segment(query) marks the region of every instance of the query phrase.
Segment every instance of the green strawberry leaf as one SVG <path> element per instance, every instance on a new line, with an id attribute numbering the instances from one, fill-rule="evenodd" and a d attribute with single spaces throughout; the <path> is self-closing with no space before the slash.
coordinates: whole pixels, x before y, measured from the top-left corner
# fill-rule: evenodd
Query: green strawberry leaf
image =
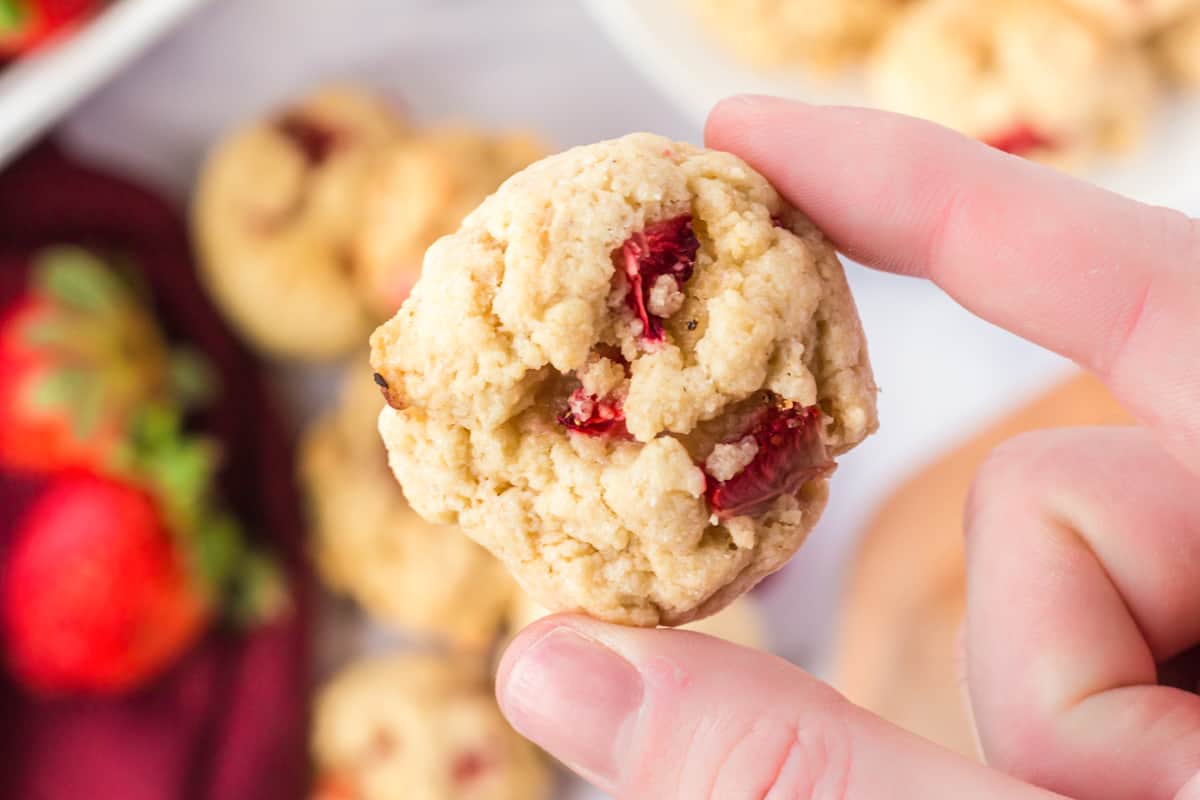
<path id="1" fill-rule="evenodd" d="M 248 551 L 241 561 L 239 571 L 235 578 L 228 607 L 230 618 L 238 627 L 247 628 L 269 623 L 277 619 L 290 610 L 291 604 L 285 576 L 275 560 L 258 551 Z"/>
<path id="2" fill-rule="evenodd" d="M 217 376 L 207 359 L 201 354 L 189 348 L 177 348 L 169 355 L 168 370 L 168 378 L 172 391 L 172 396 L 181 407 L 187 409 L 203 408 L 209 404 L 217 393 Z"/>
<path id="3" fill-rule="evenodd" d="M 38 255 L 31 281 L 34 287 L 65 305 L 85 311 L 98 312 L 113 311 L 129 301 L 129 290 L 104 262 L 88 251 L 78 247 L 60 246 L 44 250 Z"/>
<path id="4" fill-rule="evenodd" d="M 6 33 L 20 31 L 25 25 L 29 15 L 25 0 L 0 0 L 0 33 Z"/>
<path id="5" fill-rule="evenodd" d="M 219 512 L 208 515 L 192 537 L 192 556 L 195 570 L 205 585 L 209 587 L 222 587 L 230 584 L 244 555 L 244 548 L 240 526 L 232 516 Z"/>
<path id="6" fill-rule="evenodd" d="M 20 331 L 20 337 L 26 343 L 36 348 L 56 349 L 67 347 L 75 342 L 69 325 L 64 324 L 62 320 L 50 316 L 35 319 L 26 324 Z"/>
<path id="7" fill-rule="evenodd" d="M 77 440 L 85 441 L 97 431 L 102 417 L 104 405 L 103 391 L 97 384 L 90 373 L 84 372 L 84 378 L 81 382 L 77 393 L 71 401 L 73 414 L 72 419 L 72 432 Z"/>
<path id="8" fill-rule="evenodd" d="M 81 393 L 85 392 L 89 379 L 88 371 L 80 368 L 63 367 L 48 372 L 28 386 L 26 397 L 33 409 L 42 412 L 49 412 L 73 407 Z"/>

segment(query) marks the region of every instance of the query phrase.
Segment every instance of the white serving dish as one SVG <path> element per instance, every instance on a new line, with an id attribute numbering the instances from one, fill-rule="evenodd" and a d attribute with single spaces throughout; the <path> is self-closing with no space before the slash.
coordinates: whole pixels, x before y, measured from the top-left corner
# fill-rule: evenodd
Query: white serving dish
<path id="1" fill-rule="evenodd" d="M 832 82 L 815 81 L 800 70 L 767 74 L 757 72 L 724 51 L 696 21 L 681 0 L 584 0 L 588 8 L 616 44 L 638 68 L 699 125 L 717 100 L 737 93 L 756 93 L 794 97 L 818 104 L 867 105 L 868 101 L 860 81 L 850 77 Z M 1138 152 L 1117 161 L 1095 165 L 1085 176 L 1091 181 L 1144 202 L 1173 207 L 1195 214 L 1200 213 L 1200 92 L 1189 96 L 1172 97 L 1161 109 L 1151 133 Z"/>
<path id="2" fill-rule="evenodd" d="M 209 0 L 119 0 L 90 23 L 67 38 L 42 51 L 21 59 L 0 71 L 0 165 L 6 162 L 78 102 L 108 79 L 177 23 L 189 12 Z"/>

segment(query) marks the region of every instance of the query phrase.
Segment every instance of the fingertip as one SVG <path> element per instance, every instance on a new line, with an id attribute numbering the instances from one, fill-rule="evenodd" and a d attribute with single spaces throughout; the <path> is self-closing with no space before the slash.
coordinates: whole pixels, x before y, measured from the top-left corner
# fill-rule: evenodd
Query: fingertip
<path id="1" fill-rule="evenodd" d="M 769 95 L 741 94 L 724 98 L 715 105 L 707 118 L 704 135 L 706 146 L 716 149 L 739 153 L 764 134 L 769 135 L 781 126 L 798 120 L 788 119 L 788 115 L 800 115 L 813 107 L 805 103 Z"/>

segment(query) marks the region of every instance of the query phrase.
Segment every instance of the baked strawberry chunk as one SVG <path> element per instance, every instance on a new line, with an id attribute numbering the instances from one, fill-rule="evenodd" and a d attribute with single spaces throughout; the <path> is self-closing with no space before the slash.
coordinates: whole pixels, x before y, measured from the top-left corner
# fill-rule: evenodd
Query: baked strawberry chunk
<path id="1" fill-rule="evenodd" d="M 746 432 L 724 444 L 744 444 L 753 455 L 737 473 L 723 480 L 717 480 L 706 467 L 706 494 L 713 513 L 718 519 L 761 513 L 776 497 L 795 493 L 810 481 L 828 474 L 836 466 L 826 451 L 822 430 L 822 414 L 817 406 L 804 407 L 783 403 L 776 403 L 762 410 Z"/>
<path id="2" fill-rule="evenodd" d="M 1026 156 L 1038 151 L 1052 149 L 1057 145 L 1052 139 L 1031 126 L 1027 125 L 1020 125 L 984 139 L 984 143 L 996 149 L 1018 156 Z"/>
<path id="3" fill-rule="evenodd" d="M 307 161 L 313 165 L 320 165 L 327 159 L 339 143 L 339 133 L 300 114 L 292 113 L 279 118 L 275 124 L 276 130 L 295 145 L 302 153 Z"/>
<path id="4" fill-rule="evenodd" d="M 593 436 L 613 434 L 627 435 L 624 412 L 619 402 L 611 398 L 600 398 L 587 392 L 581 387 L 573 391 L 568 401 L 568 407 L 558 418 L 559 423 L 576 432 Z"/>
<path id="5" fill-rule="evenodd" d="M 626 302 L 643 324 L 642 339 L 649 342 L 661 342 L 664 336 L 663 320 L 669 315 L 656 295 L 666 295 L 679 292 L 692 274 L 699 243 L 692 227 L 692 215 L 686 214 L 666 221 L 654 224 L 629 238 L 620 249 L 620 262 L 629 284 Z"/>

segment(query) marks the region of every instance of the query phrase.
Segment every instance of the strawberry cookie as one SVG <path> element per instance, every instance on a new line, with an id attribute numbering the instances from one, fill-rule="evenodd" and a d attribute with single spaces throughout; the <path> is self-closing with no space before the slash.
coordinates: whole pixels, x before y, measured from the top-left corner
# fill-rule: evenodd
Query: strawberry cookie
<path id="1" fill-rule="evenodd" d="M 352 369 L 339 407 L 315 423 L 302 442 L 300 461 L 312 519 L 314 560 L 324 580 L 333 588 L 350 594 L 377 618 L 417 633 L 436 637 L 463 648 L 484 650 L 493 642 L 502 625 L 514 586 L 503 566 L 483 548 L 454 528 L 428 523 L 412 511 L 388 469 L 385 450 L 379 439 L 377 422 L 383 403 L 369 373 Z"/>
<path id="2" fill-rule="evenodd" d="M 342 671 L 318 694 L 314 717 L 312 747 L 318 775 L 312 800 L 450 800 L 455 797 L 482 800 L 542 800 L 548 794 L 548 771 L 533 746 L 516 734 L 503 720 L 483 673 L 483 663 L 415 655 L 401 655 L 361 661 Z"/>
<path id="3" fill-rule="evenodd" d="M 1175 83 L 1182 86 L 1200 87 L 1200 8 L 1195 13 L 1162 32 L 1154 44 L 1156 52 L 1170 79 Z"/>
<path id="4" fill-rule="evenodd" d="M 1200 0 L 1062 0 L 1066 3 L 1116 37 L 1130 39 L 1138 37 L 1172 23 L 1190 12 L 1200 8 Z"/>
<path id="5" fill-rule="evenodd" d="M 984 0 L 975 4 L 955 0 L 924 0 L 906 13 L 885 38 L 869 66 L 869 85 L 878 103 L 894 110 L 937 121 L 1011 153 L 1066 165 L 1076 164 L 1094 153 L 1126 150 L 1137 142 L 1153 108 L 1156 91 L 1154 71 L 1146 55 L 1134 45 L 1111 40 L 1068 10 L 1040 0 Z"/>
<path id="6" fill-rule="evenodd" d="M 896 13 L 909 0 L 691 0 L 702 22 L 736 55 L 757 66 L 767 68 L 800 64 L 826 71 L 846 65 L 862 55 L 888 26 Z"/>
<path id="7" fill-rule="evenodd" d="M 511 178 L 426 255 L 422 278 L 397 315 L 373 335 L 372 363 L 390 407 L 379 420 L 391 464 L 414 508 L 430 521 L 458 524 L 504 562 L 535 601 L 552 610 L 581 610 L 603 619 L 637 625 L 680 624 L 714 613 L 788 561 L 822 513 L 834 461 L 876 428 L 875 388 L 859 321 L 838 258 L 823 235 L 742 160 L 648 134 L 635 134 L 548 157 Z"/>
<path id="8" fill-rule="evenodd" d="M 352 236 L 361 214 L 362 190 L 380 152 L 401 135 L 402 122 L 378 99 L 352 89 L 334 88 L 320 91 L 272 118 L 235 133 L 215 150 L 202 171 L 194 204 L 193 223 L 204 280 L 222 310 L 256 348 L 273 357 L 326 360 L 354 348 L 374 322 L 353 282 Z"/>
<path id="9" fill-rule="evenodd" d="M 404 140 L 390 148 L 375 170 L 366 190 L 362 222 L 356 237 L 356 274 L 364 296 L 372 299 L 382 319 L 394 313 L 419 276 L 423 253 L 436 239 L 457 229 L 459 222 L 507 177 L 545 154 L 545 148 L 534 136 L 518 134 L 491 135 L 466 129 L 436 130 Z"/>

